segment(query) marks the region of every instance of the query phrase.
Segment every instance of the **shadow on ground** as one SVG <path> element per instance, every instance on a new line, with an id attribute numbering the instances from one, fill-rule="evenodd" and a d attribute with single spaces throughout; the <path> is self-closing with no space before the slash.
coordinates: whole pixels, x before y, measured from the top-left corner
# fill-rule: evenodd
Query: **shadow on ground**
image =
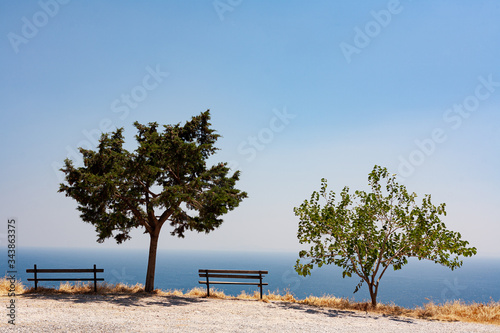
<path id="1" fill-rule="evenodd" d="M 204 298 L 197 298 L 174 296 L 142 295 L 138 294 L 108 294 L 104 295 L 88 294 L 43 294 L 31 293 L 17 296 L 21 299 L 24 298 L 28 299 L 45 300 L 51 300 L 63 302 L 80 303 L 92 303 L 96 304 L 103 303 L 114 304 L 122 306 L 132 307 L 135 306 L 140 307 L 152 305 L 163 306 L 167 307 L 189 305 L 189 304 L 205 302 Z"/>
<path id="2" fill-rule="evenodd" d="M 376 320 L 382 319 L 382 318 L 394 321 L 407 323 L 408 324 L 415 324 L 415 322 L 412 318 L 392 316 L 380 314 L 366 312 L 362 312 L 347 310 L 342 310 L 325 308 L 315 307 L 308 305 L 299 304 L 291 303 L 280 303 L 278 302 L 273 304 L 286 310 L 294 310 L 316 315 L 323 315 L 334 318 L 344 318 L 348 317 L 355 318 L 368 318 Z"/>

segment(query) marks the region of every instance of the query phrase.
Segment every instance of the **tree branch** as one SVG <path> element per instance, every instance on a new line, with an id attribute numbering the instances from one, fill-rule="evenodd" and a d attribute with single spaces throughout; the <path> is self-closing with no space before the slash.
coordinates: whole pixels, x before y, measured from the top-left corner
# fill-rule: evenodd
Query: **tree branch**
<path id="1" fill-rule="evenodd" d="M 153 231 L 151 227 L 148 222 L 144 220 L 142 215 L 140 211 L 130 203 L 130 201 L 125 197 L 118 194 L 117 193 L 117 197 L 121 199 L 129 208 L 137 219 L 139 223 L 145 227 L 148 232 L 148 233 L 152 234 Z"/>
<path id="2" fill-rule="evenodd" d="M 357 254 L 359 262 L 363 275 L 360 274 L 357 269 L 356 265 L 354 265 L 354 262 L 352 258 L 351 257 L 351 261 L 353 264 L 354 271 L 355 271 L 357 275 L 364 279 L 367 283 L 371 283 L 369 281 L 369 277 L 366 273 L 363 268 L 361 256 L 359 252 L 359 250 L 357 246 L 354 247 L 354 248 Z"/>
<path id="3" fill-rule="evenodd" d="M 155 229 L 156 227 L 158 222 L 155 216 L 153 207 L 151 207 L 151 204 L 149 196 L 149 192 L 147 191 L 145 194 L 145 202 L 147 215 L 150 227 L 151 225 L 152 229 Z"/>
<path id="4" fill-rule="evenodd" d="M 141 180 L 136 178 L 137 182 L 143 186 L 145 191 L 145 193 L 147 193 L 151 195 L 153 199 L 155 199 L 161 195 L 155 193 L 150 190 L 150 186 L 146 184 Z"/>
<path id="5" fill-rule="evenodd" d="M 176 207 L 172 206 L 172 207 L 164 211 L 157 221 L 158 221 L 158 227 L 161 228 L 162 226 L 172 214 L 174 211 Z M 178 208 L 178 205 L 177 206 Z"/>
<path id="6" fill-rule="evenodd" d="M 167 168 L 170 173 L 171 173 L 173 177 L 177 182 L 179 185 L 181 182 L 180 177 L 174 172 L 170 166 L 167 167 Z"/>

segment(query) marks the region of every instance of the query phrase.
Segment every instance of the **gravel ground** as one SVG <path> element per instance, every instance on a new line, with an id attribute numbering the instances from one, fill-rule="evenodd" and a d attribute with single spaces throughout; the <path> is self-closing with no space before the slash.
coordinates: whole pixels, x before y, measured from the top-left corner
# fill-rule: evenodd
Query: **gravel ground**
<path id="1" fill-rule="evenodd" d="M 195 298 L 170 296 L 96 295 L 21 295 L 16 300 L 16 323 L 15 327 L 7 323 L 8 318 L 4 313 L 0 327 L 0 332 L 218 332 L 373 332 L 500 332 L 499 326 L 452 322 L 440 322 L 406 318 L 375 315 L 362 312 L 344 311 L 280 302 L 271 302 L 267 303 L 253 300 L 238 300 Z M 5 314 L 8 297 L 0 297 Z"/>

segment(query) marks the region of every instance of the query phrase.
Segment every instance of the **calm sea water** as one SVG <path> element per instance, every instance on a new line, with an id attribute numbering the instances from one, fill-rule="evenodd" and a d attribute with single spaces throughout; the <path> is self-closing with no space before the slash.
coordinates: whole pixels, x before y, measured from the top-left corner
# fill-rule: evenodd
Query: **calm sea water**
<path id="1" fill-rule="evenodd" d="M 354 289 L 360 279 L 356 277 L 342 279 L 340 268 L 332 266 L 313 269 L 311 277 L 299 277 L 293 269 L 298 253 L 276 253 L 220 252 L 159 250 L 155 278 L 155 287 L 163 289 L 181 289 L 185 291 L 198 286 L 205 286 L 198 284 L 198 269 L 233 269 L 268 270 L 269 274 L 263 279 L 270 284 L 265 290 L 276 291 L 290 290 L 297 298 L 304 298 L 310 295 L 318 296 L 331 295 L 353 299 L 358 301 L 370 299 L 366 285 L 357 293 L 353 294 Z M 400 271 L 387 271 L 380 283 L 378 301 L 385 303 L 393 302 L 398 305 L 406 307 L 419 306 L 431 300 L 435 302 L 443 302 L 457 299 L 486 303 L 491 300 L 500 301 L 500 259 L 465 258 L 463 267 L 454 271 L 431 262 L 421 261 L 412 261 Z M 17 253 L 18 276 L 25 284 L 32 285 L 26 281 L 28 276 L 25 272 L 26 268 L 32 268 L 35 263 L 38 268 L 92 268 L 94 263 L 99 268 L 104 268 L 103 276 L 106 282 L 114 283 L 121 282 L 129 284 L 144 283 L 147 263 L 148 250 L 114 249 L 50 249 L 20 248 Z M 236 295 L 243 289 L 251 293 L 258 287 L 250 286 L 230 286 L 216 285 L 217 289 L 224 290 L 226 294 Z M 43 286 L 50 286 L 51 282 L 44 282 Z"/>

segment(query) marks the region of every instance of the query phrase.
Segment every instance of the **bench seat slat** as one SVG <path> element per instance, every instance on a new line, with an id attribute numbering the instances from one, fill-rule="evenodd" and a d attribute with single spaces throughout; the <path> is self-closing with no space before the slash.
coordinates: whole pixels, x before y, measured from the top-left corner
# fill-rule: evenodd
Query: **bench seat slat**
<path id="1" fill-rule="evenodd" d="M 240 285 L 255 285 L 259 286 L 261 285 L 260 283 L 252 282 L 238 282 L 220 281 L 209 281 L 209 284 L 221 284 Z M 207 282 L 205 281 L 199 281 L 200 284 L 207 284 Z M 262 285 L 268 285 L 268 283 L 262 283 Z"/>
<path id="2" fill-rule="evenodd" d="M 230 273 L 239 274 L 268 274 L 268 271 L 248 270 L 225 270 L 207 269 L 209 270 L 203 269 L 199 269 L 199 273 L 205 273 L 207 270 L 208 274 L 213 273 L 225 273 L 232 274 Z"/>
<path id="3" fill-rule="evenodd" d="M 39 273 L 93 273 L 94 269 L 37 269 L 36 272 Z M 26 269 L 27 274 L 28 273 L 33 273 L 36 271 L 33 269 Z M 96 269 L 95 271 L 98 272 L 104 272 L 104 269 Z"/>
<path id="4" fill-rule="evenodd" d="M 94 279 L 95 278 L 37 278 L 36 281 L 94 281 Z M 96 278 L 95 280 L 98 281 L 104 281 L 104 278 Z M 35 280 L 34 278 L 29 278 L 26 280 L 31 281 L 35 281 Z"/>

